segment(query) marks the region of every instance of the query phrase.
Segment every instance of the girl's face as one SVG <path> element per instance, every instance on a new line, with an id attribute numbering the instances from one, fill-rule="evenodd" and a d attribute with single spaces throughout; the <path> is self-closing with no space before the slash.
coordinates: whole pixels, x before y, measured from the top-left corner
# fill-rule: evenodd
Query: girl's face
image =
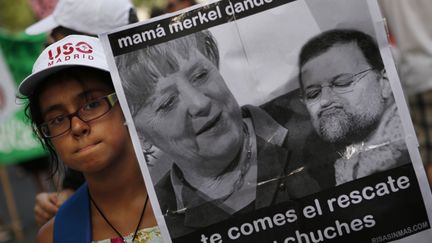
<path id="1" fill-rule="evenodd" d="M 70 168 L 86 173 L 91 173 L 100 171 L 107 167 L 112 163 L 124 159 L 128 152 L 130 152 L 131 145 L 128 131 L 124 125 L 124 118 L 119 105 L 115 104 L 110 111 L 101 117 L 86 123 L 76 116 L 71 117 L 71 129 L 64 134 L 50 139 L 62 161 Z M 43 119 L 46 121 L 73 113 L 92 100 L 105 96 L 114 92 L 109 84 L 110 80 L 103 80 L 96 74 L 89 72 L 84 73 L 78 71 L 75 77 L 61 77 L 50 80 L 40 94 L 39 99 L 39 105 Z M 76 77 L 80 78 L 78 81 Z"/>

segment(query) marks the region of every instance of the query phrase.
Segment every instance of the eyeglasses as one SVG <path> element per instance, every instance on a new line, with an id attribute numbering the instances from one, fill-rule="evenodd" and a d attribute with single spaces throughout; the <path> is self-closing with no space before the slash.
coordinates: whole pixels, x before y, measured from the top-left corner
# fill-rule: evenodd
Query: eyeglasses
<path id="1" fill-rule="evenodd" d="M 302 95 L 302 99 L 305 103 L 309 104 L 313 104 L 317 102 L 321 99 L 322 90 L 325 86 L 329 88 L 335 93 L 340 94 L 347 93 L 353 91 L 355 84 L 359 81 L 366 76 L 369 71 L 373 70 L 373 68 L 370 68 L 354 74 L 343 75 L 338 77 L 334 80 L 327 84 L 315 85 L 310 86 L 306 88 Z"/>
<path id="2" fill-rule="evenodd" d="M 76 111 L 70 114 L 66 115 L 58 116 L 46 122 L 42 123 L 39 127 L 39 129 L 45 138 L 53 138 L 64 134 L 71 130 L 71 121 L 74 116 L 76 116 L 84 122 L 88 122 L 99 118 L 108 113 L 118 100 L 115 92 L 106 96 L 95 99 L 87 103 L 82 106 Z"/>

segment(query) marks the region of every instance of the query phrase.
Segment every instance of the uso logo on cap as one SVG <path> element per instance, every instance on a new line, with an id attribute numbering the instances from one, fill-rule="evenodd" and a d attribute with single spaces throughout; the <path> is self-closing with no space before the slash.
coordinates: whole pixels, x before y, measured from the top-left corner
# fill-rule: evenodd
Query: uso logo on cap
<path id="1" fill-rule="evenodd" d="M 74 44 L 69 42 L 62 45 L 61 46 L 53 47 L 53 49 L 48 50 L 48 58 L 49 56 L 48 66 L 52 66 L 53 64 L 57 64 L 71 60 L 84 59 L 92 60 L 95 58 L 91 55 L 89 54 L 93 53 L 93 47 L 89 44 L 86 42 L 83 41 L 79 42 L 74 45 L 72 45 Z"/>

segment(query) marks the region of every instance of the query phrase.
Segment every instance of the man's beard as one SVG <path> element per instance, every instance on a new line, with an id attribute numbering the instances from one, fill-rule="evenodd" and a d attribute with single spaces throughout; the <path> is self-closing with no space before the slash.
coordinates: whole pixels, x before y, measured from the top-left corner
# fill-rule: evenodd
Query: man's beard
<path id="1" fill-rule="evenodd" d="M 375 108 L 370 107 L 371 110 L 367 110 L 361 114 L 353 114 L 342 108 L 328 114 L 324 113 L 319 119 L 319 132 L 322 139 L 333 144 L 347 145 L 361 141 L 373 131 L 380 119 L 382 109 L 373 107 Z"/>

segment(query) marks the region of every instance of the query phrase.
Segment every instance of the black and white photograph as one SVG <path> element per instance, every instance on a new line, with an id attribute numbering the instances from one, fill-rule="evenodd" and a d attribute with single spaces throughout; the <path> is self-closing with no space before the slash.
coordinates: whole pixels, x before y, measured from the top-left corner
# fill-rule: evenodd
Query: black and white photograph
<path id="1" fill-rule="evenodd" d="M 300 87 L 298 92 L 301 102 L 305 105 L 312 130 L 309 134 L 301 136 L 310 137 L 303 146 L 306 156 L 302 161 L 311 163 L 312 171 L 316 170 L 316 163 L 323 165 L 329 163 L 330 170 L 334 171 L 334 176 L 322 175 L 322 168 L 318 164 L 317 178 L 328 177 L 336 181 L 322 181 L 330 186 L 339 185 L 381 171 L 387 170 L 410 162 L 408 151 L 404 138 L 403 128 L 380 53 L 376 42 L 373 37 L 363 32 L 353 29 L 332 29 L 313 37 L 302 47 L 299 57 L 299 70 L 298 79 Z M 272 112 L 273 102 L 280 106 L 286 97 L 282 96 L 264 105 Z M 317 147 L 326 149 L 316 154 Z M 321 157 L 325 152 L 330 157 Z M 317 155 L 312 159 L 306 155 Z M 290 120 L 281 122 L 288 125 Z M 322 145 L 318 144 L 319 139 Z"/>
<path id="2" fill-rule="evenodd" d="M 431 235 L 429 221 L 431 197 L 426 178 L 418 175 L 421 163 L 416 141 L 406 139 L 415 135 L 388 47 L 382 19 L 376 3 L 368 0 L 294 1 L 259 0 L 229 1 L 222 0 L 200 5 L 148 21 L 127 26 L 101 36 L 108 59 L 116 92 L 123 110 L 141 168 L 155 213 L 165 242 L 351 242 L 427 242 Z"/>

